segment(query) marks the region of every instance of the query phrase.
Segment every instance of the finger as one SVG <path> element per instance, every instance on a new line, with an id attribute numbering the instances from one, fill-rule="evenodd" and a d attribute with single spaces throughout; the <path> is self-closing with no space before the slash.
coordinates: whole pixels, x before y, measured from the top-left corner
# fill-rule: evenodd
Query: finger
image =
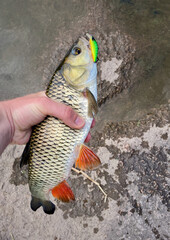
<path id="1" fill-rule="evenodd" d="M 44 116 L 49 115 L 53 116 L 62 120 L 64 123 L 72 128 L 78 129 L 83 127 L 85 123 L 84 119 L 79 116 L 71 107 L 59 102 L 56 102 L 47 97 L 40 97 L 38 101 L 39 101 L 37 106 L 39 110 Z"/>
<path id="2" fill-rule="evenodd" d="M 22 98 L 26 99 L 29 99 L 39 97 L 45 97 L 46 96 L 45 91 L 41 91 L 36 93 L 26 95 L 23 97 L 18 97 L 24 99 Z"/>
<path id="3" fill-rule="evenodd" d="M 91 137 L 91 134 L 89 132 L 85 140 L 86 143 L 90 141 Z"/>

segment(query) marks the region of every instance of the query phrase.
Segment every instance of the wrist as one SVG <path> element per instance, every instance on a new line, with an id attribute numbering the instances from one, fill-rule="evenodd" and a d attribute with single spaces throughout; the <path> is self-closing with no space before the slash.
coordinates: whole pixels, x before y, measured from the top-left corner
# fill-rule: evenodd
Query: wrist
<path id="1" fill-rule="evenodd" d="M 6 148 L 8 144 L 10 144 L 13 138 L 14 132 L 14 126 L 10 109 L 8 106 L 8 102 L 6 101 L 2 102 L 0 102 L 0 154 L 2 153 L 5 148 Z"/>

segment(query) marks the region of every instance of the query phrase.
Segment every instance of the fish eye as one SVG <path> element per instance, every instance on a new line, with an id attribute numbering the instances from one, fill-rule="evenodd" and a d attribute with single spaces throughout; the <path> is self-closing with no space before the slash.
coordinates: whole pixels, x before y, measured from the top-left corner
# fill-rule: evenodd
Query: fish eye
<path id="1" fill-rule="evenodd" d="M 72 54 L 75 55 L 79 55 L 81 53 L 81 49 L 78 47 L 74 47 L 72 50 Z"/>

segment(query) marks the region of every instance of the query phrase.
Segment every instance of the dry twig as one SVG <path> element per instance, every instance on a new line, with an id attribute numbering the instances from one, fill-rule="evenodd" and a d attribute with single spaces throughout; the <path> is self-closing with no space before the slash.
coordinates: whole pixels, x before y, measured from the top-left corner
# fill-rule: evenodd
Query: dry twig
<path id="1" fill-rule="evenodd" d="M 72 170 L 79 174 L 82 174 L 83 176 L 91 181 L 96 185 L 97 185 L 100 190 L 104 195 L 104 202 L 106 202 L 107 196 L 107 195 L 98 182 L 97 182 L 90 177 L 84 172 L 81 170 L 75 169 L 77 168 L 72 167 Z"/>

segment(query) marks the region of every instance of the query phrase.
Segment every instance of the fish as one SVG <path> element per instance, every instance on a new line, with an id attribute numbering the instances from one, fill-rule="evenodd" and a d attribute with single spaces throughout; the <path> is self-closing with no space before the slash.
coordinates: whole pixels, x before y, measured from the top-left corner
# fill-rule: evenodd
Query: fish
<path id="1" fill-rule="evenodd" d="M 85 119 L 85 126 L 81 129 L 73 129 L 66 125 L 59 119 L 52 116 L 48 116 L 40 123 L 33 127 L 31 136 L 29 141 L 26 145 L 21 158 L 20 167 L 28 163 L 28 181 L 32 199 L 30 205 L 32 210 L 35 211 L 41 206 L 46 214 L 53 214 L 55 211 L 55 205 L 50 199 L 50 193 L 52 193 L 53 197 L 64 202 L 75 200 L 75 196 L 66 180 L 69 176 L 74 163 L 76 168 L 83 170 L 91 170 L 101 164 L 99 157 L 88 147 L 84 145 L 84 142 L 90 129 L 94 117 L 98 110 L 97 105 L 97 64 L 98 46 L 94 37 L 87 33 L 85 36 L 80 37 L 73 45 L 71 49 L 66 55 L 61 63 L 53 75 L 47 87 L 46 92 L 47 97 L 72 107 L 81 117 Z"/>

